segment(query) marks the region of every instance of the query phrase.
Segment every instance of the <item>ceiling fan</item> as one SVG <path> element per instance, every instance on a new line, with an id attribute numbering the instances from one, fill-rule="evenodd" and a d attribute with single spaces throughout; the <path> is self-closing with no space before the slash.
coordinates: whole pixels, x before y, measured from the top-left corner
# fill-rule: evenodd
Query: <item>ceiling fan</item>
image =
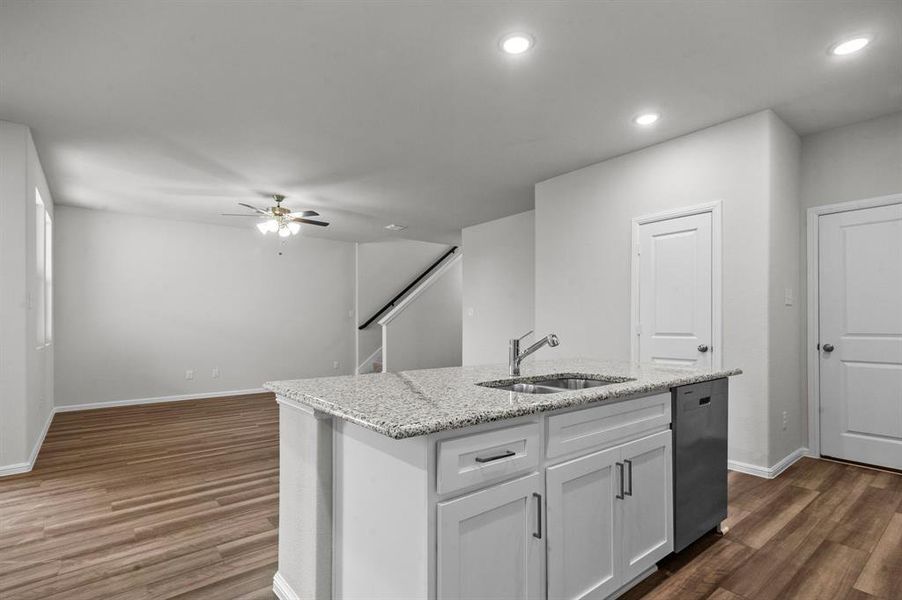
<path id="1" fill-rule="evenodd" d="M 222 216 L 254 217 L 262 220 L 256 224 L 260 232 L 265 234 L 271 232 L 276 233 L 283 238 L 299 233 L 302 224 L 324 227 L 329 225 L 328 222 L 313 220 L 306 217 L 320 216 L 316 211 L 308 210 L 294 212 L 290 209 L 281 206 L 281 202 L 285 199 L 284 195 L 275 194 L 271 196 L 276 204 L 272 207 L 263 209 L 244 203 L 237 203 L 241 206 L 251 209 L 255 213 L 223 213 Z"/>

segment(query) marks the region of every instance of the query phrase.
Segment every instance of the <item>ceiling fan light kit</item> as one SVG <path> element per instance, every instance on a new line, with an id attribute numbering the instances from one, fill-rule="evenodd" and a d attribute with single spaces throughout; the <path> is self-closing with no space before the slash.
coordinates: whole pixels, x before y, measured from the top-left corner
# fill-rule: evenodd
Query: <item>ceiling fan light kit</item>
<path id="1" fill-rule="evenodd" d="M 306 217 L 319 216 L 318 212 L 311 210 L 295 211 L 281 206 L 281 202 L 286 198 L 282 195 L 278 194 L 271 196 L 277 205 L 266 209 L 262 209 L 245 203 L 237 203 L 241 206 L 253 210 L 254 214 L 223 214 L 223 216 L 231 216 L 265 218 L 255 225 L 261 233 L 266 234 L 271 232 L 276 233 L 283 238 L 298 234 L 301 230 L 301 224 L 305 224 L 324 227 L 329 225 L 328 222 L 313 220 Z"/>
<path id="2" fill-rule="evenodd" d="M 275 220 L 269 220 L 265 221 L 261 221 L 256 225 L 259 231 L 264 234 L 271 232 L 275 233 L 279 231 L 279 223 Z"/>

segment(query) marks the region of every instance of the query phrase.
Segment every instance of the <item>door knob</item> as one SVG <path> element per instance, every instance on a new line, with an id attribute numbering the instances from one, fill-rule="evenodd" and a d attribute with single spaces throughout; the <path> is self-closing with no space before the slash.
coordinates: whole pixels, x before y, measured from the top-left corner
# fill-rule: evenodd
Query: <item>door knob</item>
<path id="1" fill-rule="evenodd" d="M 697 347 L 697 349 L 698 351 L 704 353 L 708 351 L 709 349 L 708 345 L 702 344 Z"/>
<path id="2" fill-rule="evenodd" d="M 823 351 L 829 353 L 834 351 L 834 346 L 828 343 L 823 345 Z"/>

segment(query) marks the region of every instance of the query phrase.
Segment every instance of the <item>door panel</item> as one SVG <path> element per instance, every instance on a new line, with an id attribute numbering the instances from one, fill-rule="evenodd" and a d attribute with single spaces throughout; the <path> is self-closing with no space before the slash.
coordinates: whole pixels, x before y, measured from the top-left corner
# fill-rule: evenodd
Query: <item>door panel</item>
<path id="1" fill-rule="evenodd" d="M 621 586 L 617 556 L 619 552 L 620 526 L 615 497 L 619 492 L 619 471 L 616 464 L 620 454 L 619 447 L 576 459 L 547 469 L 546 484 L 548 499 L 547 515 L 548 519 L 548 595 L 550 599 L 584 600 L 605 598 Z"/>
<path id="2" fill-rule="evenodd" d="M 543 596 L 544 536 L 537 538 L 540 504 L 538 495 L 544 494 L 541 474 L 536 474 L 502 484 L 438 505 L 438 599 L 502 599 L 507 600 L 539 598 Z"/>
<path id="3" fill-rule="evenodd" d="M 821 216 L 819 223 L 819 264 L 821 451 L 825 455 L 894 468 L 902 469 L 902 204 Z M 824 350 L 827 343 L 835 348 L 831 353 Z"/>
<path id="4" fill-rule="evenodd" d="M 624 445 L 621 451 L 622 461 L 626 466 L 625 498 L 622 502 L 623 530 L 621 554 L 623 583 L 629 582 L 672 551 L 673 547 L 671 431 L 668 430 Z"/>
<path id="5" fill-rule="evenodd" d="M 710 212 L 639 225 L 639 360 L 643 362 L 699 367 L 711 366 L 712 351 L 699 351 L 699 345 L 712 346 L 712 216 Z"/>

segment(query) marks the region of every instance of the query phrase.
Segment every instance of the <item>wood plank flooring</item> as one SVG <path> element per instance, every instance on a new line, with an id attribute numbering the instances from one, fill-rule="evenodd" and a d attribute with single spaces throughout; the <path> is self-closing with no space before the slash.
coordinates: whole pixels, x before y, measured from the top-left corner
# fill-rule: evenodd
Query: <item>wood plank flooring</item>
<path id="1" fill-rule="evenodd" d="M 0 600 L 70 600 L 186 598 L 272 599 L 272 578 L 276 570 L 278 509 L 278 410 L 272 394 L 254 395 L 56 414 L 32 473 L 0 479 Z"/>
<path id="2" fill-rule="evenodd" d="M 733 472 L 729 473 L 729 531 L 723 537 L 711 533 L 679 554 L 670 556 L 659 564 L 659 571 L 624 596 L 627 600 L 781 600 L 800 599 L 823 600 L 902 600 L 902 476 L 842 463 L 804 458 L 772 481 Z"/>
<path id="3" fill-rule="evenodd" d="M 57 414 L 32 474 L 0 479 L 0 600 L 137 600 L 161 598 L 239 600 L 272 599 L 271 586 L 277 558 L 278 491 L 278 410 L 271 394 Z M 787 599 L 902 600 L 902 476 L 833 462 L 803 458 L 774 481 L 730 472 L 729 532 L 723 537 L 710 534 L 680 554 L 664 559 L 658 572 L 624 596 L 630 600 L 765 600 Z"/>

